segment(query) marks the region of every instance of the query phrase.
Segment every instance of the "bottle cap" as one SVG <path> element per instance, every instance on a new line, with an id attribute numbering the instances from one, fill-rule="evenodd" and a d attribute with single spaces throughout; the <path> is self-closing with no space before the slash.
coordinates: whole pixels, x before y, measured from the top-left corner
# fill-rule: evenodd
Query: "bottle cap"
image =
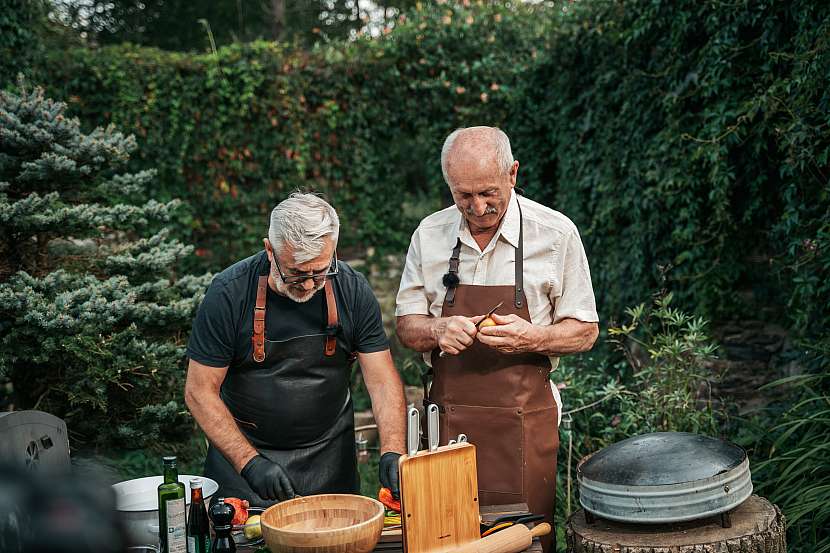
<path id="1" fill-rule="evenodd" d="M 195 489 L 204 487 L 203 486 L 203 480 L 200 478 L 193 478 L 189 481 L 191 489 Z"/>
<path id="2" fill-rule="evenodd" d="M 162 459 L 164 464 L 175 464 L 177 459 L 176 456 L 163 456 Z"/>

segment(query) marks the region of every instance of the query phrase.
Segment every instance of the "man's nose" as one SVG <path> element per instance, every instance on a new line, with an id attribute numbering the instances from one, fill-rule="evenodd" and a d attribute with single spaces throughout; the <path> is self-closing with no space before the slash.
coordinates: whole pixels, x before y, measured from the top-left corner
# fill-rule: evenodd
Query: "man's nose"
<path id="1" fill-rule="evenodd" d="M 486 214 L 487 206 L 487 201 L 483 198 L 473 198 L 471 205 L 474 215 L 480 217 Z"/>
<path id="2" fill-rule="evenodd" d="M 314 288 L 315 283 L 313 278 L 309 277 L 302 281 L 302 286 L 304 290 L 309 291 Z"/>

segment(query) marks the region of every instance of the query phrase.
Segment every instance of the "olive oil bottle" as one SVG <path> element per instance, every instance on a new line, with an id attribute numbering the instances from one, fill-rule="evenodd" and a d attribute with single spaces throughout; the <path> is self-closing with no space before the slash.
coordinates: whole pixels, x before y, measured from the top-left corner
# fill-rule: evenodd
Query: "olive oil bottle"
<path id="1" fill-rule="evenodd" d="M 163 460 L 163 466 L 164 482 L 158 486 L 159 522 L 160 553 L 187 553 L 185 501 L 185 486 L 178 481 L 178 476 L 175 456 L 165 456 Z"/>

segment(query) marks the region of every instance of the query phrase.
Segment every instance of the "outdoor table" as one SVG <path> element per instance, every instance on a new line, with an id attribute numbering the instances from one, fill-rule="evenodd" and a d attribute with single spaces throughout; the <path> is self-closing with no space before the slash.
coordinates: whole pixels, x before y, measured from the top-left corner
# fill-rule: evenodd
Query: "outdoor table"
<path id="1" fill-rule="evenodd" d="M 483 506 L 480 510 L 481 517 L 483 522 L 490 522 L 501 516 L 526 512 L 528 511 L 527 505 L 522 503 L 493 506 Z M 381 538 L 373 553 L 402 553 L 403 550 L 399 533 L 397 539 L 392 535 L 387 534 Z M 541 544 L 538 538 L 534 538 L 532 544 L 522 553 L 541 553 L 542 549 Z M 252 553 L 261 546 L 237 546 L 237 553 Z M 528 526 L 533 527 L 534 523 L 529 523 Z"/>

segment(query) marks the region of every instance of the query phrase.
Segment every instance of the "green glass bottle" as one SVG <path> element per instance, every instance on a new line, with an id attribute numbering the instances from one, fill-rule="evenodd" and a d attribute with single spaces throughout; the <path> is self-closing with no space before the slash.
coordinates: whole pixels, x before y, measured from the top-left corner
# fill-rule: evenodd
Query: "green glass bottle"
<path id="1" fill-rule="evenodd" d="M 164 472 L 164 482 L 158 486 L 159 522 L 160 553 L 187 553 L 185 501 L 185 486 L 177 480 L 176 456 L 164 456 L 163 460 Z"/>

